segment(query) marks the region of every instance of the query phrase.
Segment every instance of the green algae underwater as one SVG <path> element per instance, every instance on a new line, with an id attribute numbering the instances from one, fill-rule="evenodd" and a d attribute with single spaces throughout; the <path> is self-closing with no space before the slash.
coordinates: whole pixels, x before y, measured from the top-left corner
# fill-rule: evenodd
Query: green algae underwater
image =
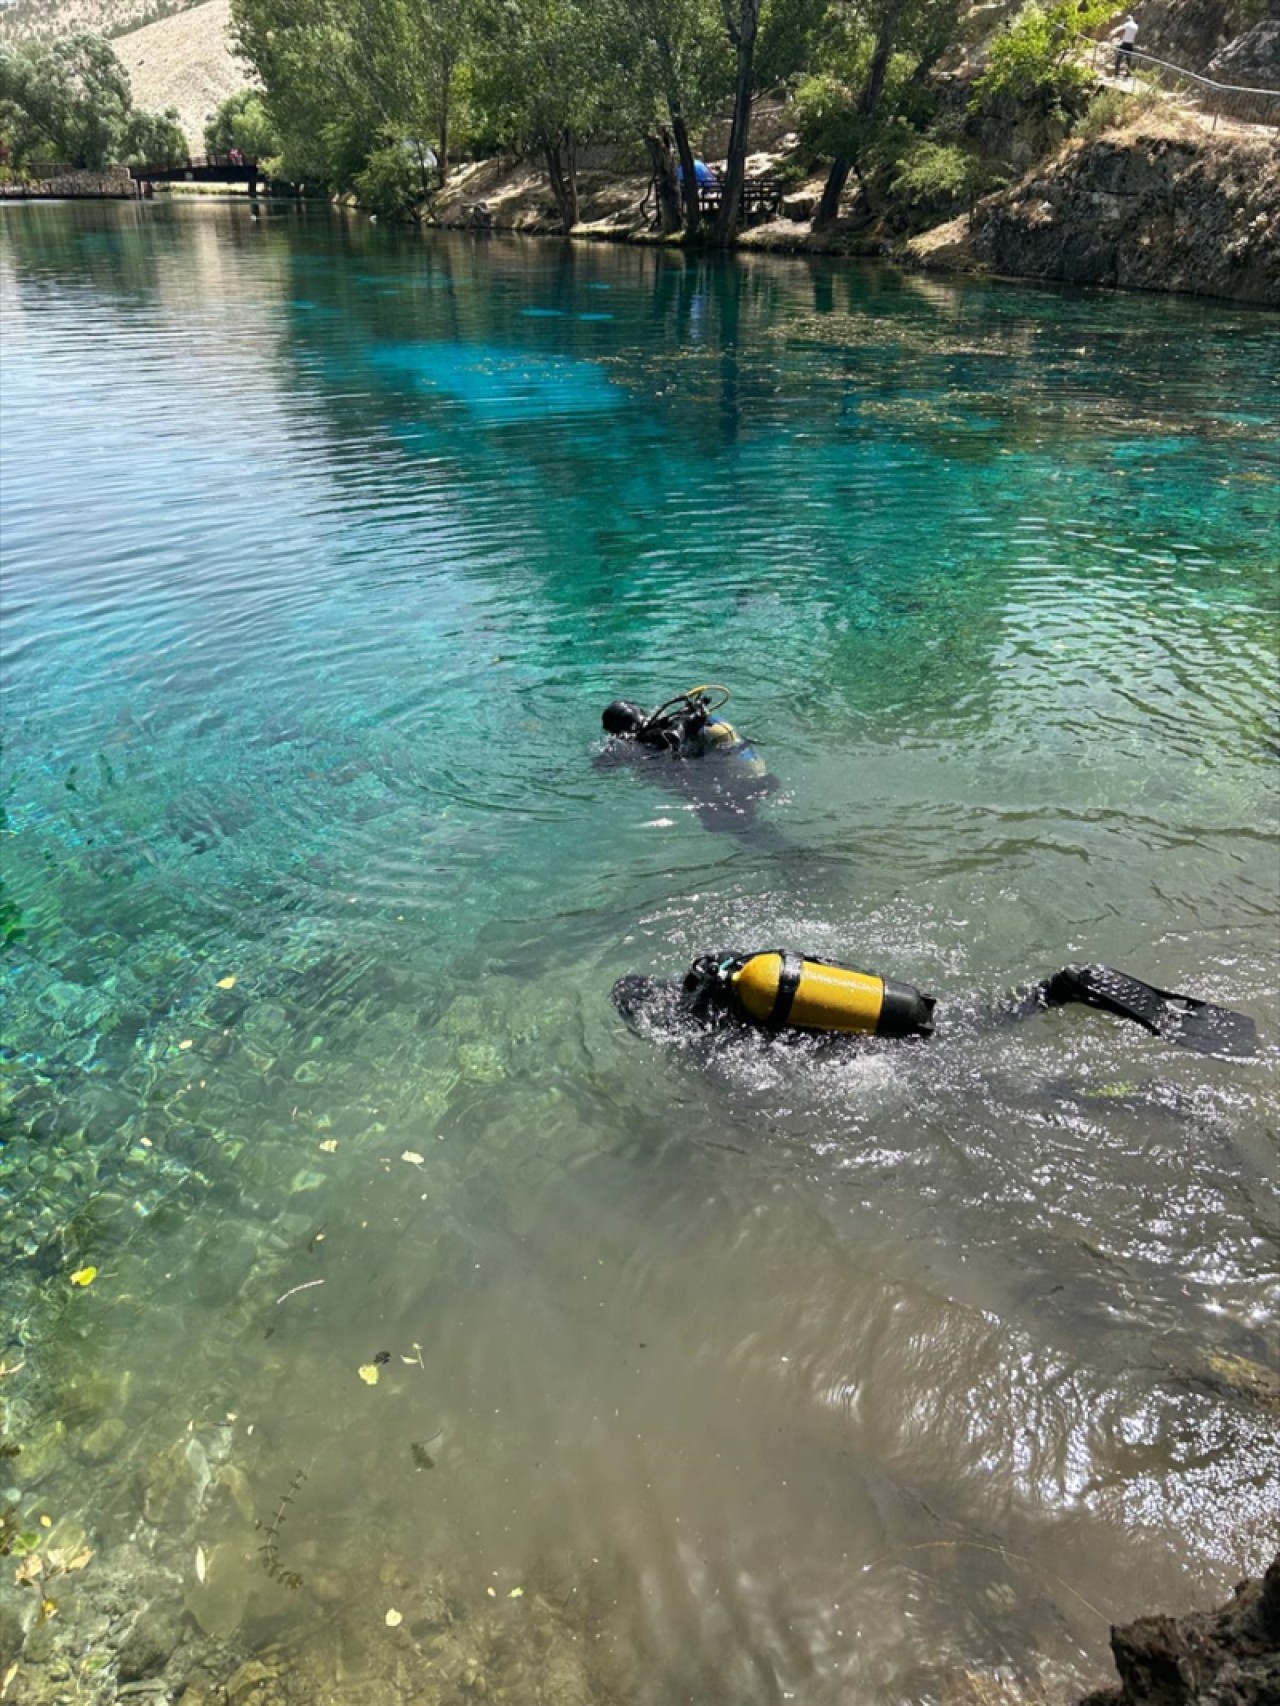
<path id="1" fill-rule="evenodd" d="M 390 233 L 316 209 L 172 203 L 3 207 L 3 1147 L 0 1151 L 0 1670 L 9 1703 L 152 1700 L 632 1706 L 1072 1700 L 1106 1673 L 1108 1622 L 1210 1602 L 1267 1556 L 1279 1490 L 1276 1141 L 1277 376 L 1275 319 L 1212 304 L 939 282 L 856 264 Z M 608 1002 L 621 972 L 673 976 L 706 948 L 789 943 L 966 1000 L 1090 959 L 1248 1011 L 1267 1043 L 1253 1062 L 1191 1056 L 1086 1012 L 829 1056 L 748 1044 L 707 1057 L 631 1036 Z M 730 712 L 784 785 L 760 810 L 770 834 L 715 834 L 647 773 L 596 768 L 601 707 L 618 694 L 650 702 L 704 679 L 733 685 Z"/>

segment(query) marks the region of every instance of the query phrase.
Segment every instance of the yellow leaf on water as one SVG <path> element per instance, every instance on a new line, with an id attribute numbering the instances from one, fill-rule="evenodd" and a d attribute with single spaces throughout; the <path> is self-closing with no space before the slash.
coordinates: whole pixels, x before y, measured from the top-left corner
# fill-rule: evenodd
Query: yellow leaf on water
<path id="1" fill-rule="evenodd" d="M 207 1572 L 206 1556 L 202 1545 L 197 1545 L 195 1556 L 195 1569 L 197 1578 L 200 1583 L 204 1583 Z"/>
<path id="2" fill-rule="evenodd" d="M 492 1585 L 486 1586 L 486 1594 L 490 1597 L 496 1597 L 496 1590 Z"/>
<path id="3" fill-rule="evenodd" d="M 93 1557 L 92 1549 L 85 1547 L 67 1559 L 63 1567 L 69 1573 L 83 1569 Z"/>
<path id="4" fill-rule="evenodd" d="M 515 1599 L 523 1597 L 524 1591 L 522 1587 L 516 1587 L 509 1591 L 508 1598 Z"/>
<path id="5" fill-rule="evenodd" d="M 53 1524 L 50 1516 L 46 1514 L 42 1514 L 39 1519 L 40 1525 L 45 1528 L 51 1528 Z"/>
<path id="6" fill-rule="evenodd" d="M 393 1628 L 397 1627 L 403 1622 L 403 1617 L 401 1612 L 393 1608 L 387 1610 L 384 1621 L 387 1626 Z"/>
<path id="7" fill-rule="evenodd" d="M 380 1370 L 375 1364 L 367 1363 L 359 1367 L 358 1372 L 362 1381 L 371 1386 L 376 1385 L 380 1377 Z"/>
<path id="8" fill-rule="evenodd" d="M 56 1601 L 46 1597 L 42 1600 L 39 1621 L 43 1623 L 57 1614 L 58 1608 Z"/>
<path id="9" fill-rule="evenodd" d="M 237 980 L 234 975 L 230 975 L 217 980 L 217 987 L 223 989 L 229 989 L 234 987 Z"/>
<path id="10" fill-rule="evenodd" d="M 416 1165 L 422 1165 L 424 1161 L 424 1157 L 420 1153 L 409 1150 L 402 1152 L 401 1160 Z"/>
<path id="11" fill-rule="evenodd" d="M 192 1048 L 193 1044 L 193 1039 L 186 1039 L 180 1041 L 178 1045 L 179 1049 L 184 1050 L 188 1050 Z"/>
<path id="12" fill-rule="evenodd" d="M 321 1151 L 328 1153 L 335 1153 L 338 1146 L 338 1140 L 334 1139 L 327 1139 L 318 1144 Z"/>
<path id="13" fill-rule="evenodd" d="M 70 1276 L 70 1284 L 81 1287 L 86 1287 L 93 1283 L 98 1273 L 97 1266 L 87 1266 L 74 1272 Z"/>

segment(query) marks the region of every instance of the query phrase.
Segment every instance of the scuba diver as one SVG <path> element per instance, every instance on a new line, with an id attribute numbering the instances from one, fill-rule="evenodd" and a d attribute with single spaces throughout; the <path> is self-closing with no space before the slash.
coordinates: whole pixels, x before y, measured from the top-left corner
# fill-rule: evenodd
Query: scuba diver
<path id="1" fill-rule="evenodd" d="M 731 695 L 728 688 L 708 683 L 676 695 L 649 712 L 632 701 L 617 699 L 604 708 L 602 724 L 611 742 L 594 760 L 598 768 L 638 761 L 651 761 L 656 779 L 685 797 L 707 829 L 726 831 L 782 847 L 787 843 L 755 818 L 757 804 L 780 786 L 755 750 L 719 712 Z"/>
<path id="2" fill-rule="evenodd" d="M 650 1034 L 677 1029 L 695 1034 L 745 1026 L 776 1035 L 926 1039 L 934 1033 L 936 998 L 908 984 L 787 950 L 725 952 L 698 957 L 680 983 L 630 975 L 619 980 L 612 991 L 613 1003 L 632 1026 Z M 1079 1003 L 1128 1019 L 1165 1041 L 1203 1053 L 1244 1056 L 1257 1052 L 1256 1026 L 1247 1016 L 1183 995 L 1162 991 L 1124 972 L 1096 965 L 1070 966 L 1016 994 L 989 1015 L 1000 1022 L 1024 1019 L 1052 1008 Z"/>

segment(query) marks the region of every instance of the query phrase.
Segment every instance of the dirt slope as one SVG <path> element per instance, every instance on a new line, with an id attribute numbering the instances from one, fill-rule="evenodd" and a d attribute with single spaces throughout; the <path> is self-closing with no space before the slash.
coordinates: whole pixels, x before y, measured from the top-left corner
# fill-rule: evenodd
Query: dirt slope
<path id="1" fill-rule="evenodd" d="M 199 0 L 7 0 L 0 8 L 0 39 L 8 41 L 60 38 L 83 32 L 112 36 L 134 29 L 162 15 L 184 10 Z"/>
<path id="2" fill-rule="evenodd" d="M 117 38 L 112 45 L 130 75 L 135 105 L 147 110 L 162 111 L 175 106 L 193 154 L 203 153 L 203 124 L 224 98 L 252 80 L 246 67 L 232 55 L 229 36 L 230 0 L 205 0 L 205 3 Z"/>

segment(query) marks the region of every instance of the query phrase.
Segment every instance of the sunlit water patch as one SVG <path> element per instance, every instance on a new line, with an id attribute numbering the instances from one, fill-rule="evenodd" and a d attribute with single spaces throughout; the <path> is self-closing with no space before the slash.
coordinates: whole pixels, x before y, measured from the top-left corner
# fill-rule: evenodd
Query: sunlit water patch
<path id="1" fill-rule="evenodd" d="M 52 1700 L 68 1652 L 85 1702 L 154 1673 L 206 1682 L 245 1663 L 280 1701 L 534 1698 L 627 1704 L 1074 1698 L 1104 1670 L 1108 1622 L 1213 1598 L 1267 1556 L 1277 1495 L 1276 865 L 1275 392 L 1271 321 L 1220 306 L 948 284 L 821 260 L 717 259 L 391 233 L 320 213 L 175 204 L 3 209 L 5 1119 L 0 1223 L 6 1564 L 0 1619 L 24 1638 L 11 1699 Z M 707 948 L 791 944 L 911 980 L 939 996 L 931 1044 L 818 1047 L 632 1034 L 608 1001 L 621 972 L 671 978 Z M 731 712 L 782 783 L 754 817 L 716 827 L 662 767 L 597 767 L 601 705 L 716 679 L 735 686 Z M 1191 1055 L 1080 1008 L 1000 1024 L 1002 997 L 1070 960 L 1103 960 L 1251 1014 L 1265 1046 L 1250 1062 Z"/>

